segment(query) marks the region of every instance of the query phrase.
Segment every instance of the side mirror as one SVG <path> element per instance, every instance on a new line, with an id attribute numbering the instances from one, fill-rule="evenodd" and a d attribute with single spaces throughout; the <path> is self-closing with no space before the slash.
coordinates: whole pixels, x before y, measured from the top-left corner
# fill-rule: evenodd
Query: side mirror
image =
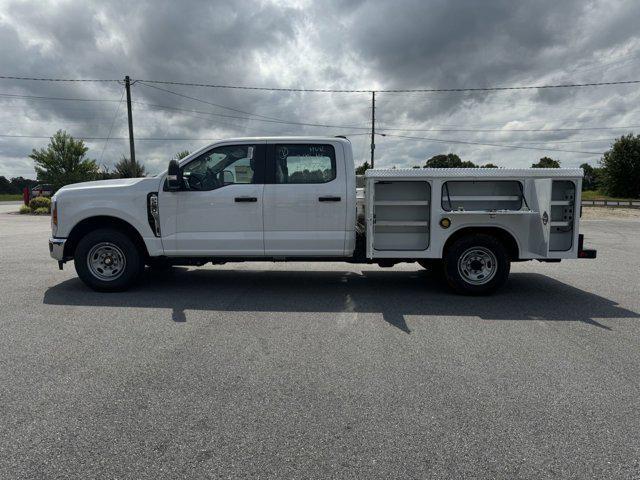
<path id="1" fill-rule="evenodd" d="M 180 166 L 177 160 L 172 159 L 169 163 L 167 175 L 166 180 L 167 190 L 172 191 L 178 191 L 182 189 L 183 182 L 182 179 L 182 173 L 180 169 Z"/>

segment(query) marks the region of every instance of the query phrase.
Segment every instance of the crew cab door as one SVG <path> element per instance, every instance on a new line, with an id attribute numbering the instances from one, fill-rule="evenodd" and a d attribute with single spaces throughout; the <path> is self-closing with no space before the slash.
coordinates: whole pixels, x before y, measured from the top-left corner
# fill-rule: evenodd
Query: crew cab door
<path id="1" fill-rule="evenodd" d="M 264 230 L 265 254 L 277 256 L 343 256 L 345 249 L 347 206 L 347 190 L 344 156 L 341 143 L 297 142 L 285 142 L 269 141 L 267 145 L 267 182 L 264 188 Z"/>
<path id="2" fill-rule="evenodd" d="M 184 256 L 260 256 L 264 254 L 263 228 L 263 184 L 265 153 L 265 143 L 222 145 L 205 152 L 181 167 L 184 185 L 182 190 L 172 193 L 177 196 L 176 217 L 176 250 L 173 254 Z"/>

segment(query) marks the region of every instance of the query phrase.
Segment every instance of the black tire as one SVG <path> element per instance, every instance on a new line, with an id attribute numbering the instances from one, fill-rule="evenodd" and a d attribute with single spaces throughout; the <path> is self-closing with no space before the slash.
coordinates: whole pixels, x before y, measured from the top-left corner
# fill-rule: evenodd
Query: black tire
<path id="1" fill-rule="evenodd" d="M 124 291 L 131 287 L 140 275 L 144 268 L 143 256 L 133 241 L 124 233 L 116 229 L 106 228 L 92 231 L 87 234 L 79 241 L 74 254 L 74 262 L 76 271 L 81 280 L 88 286 L 97 291 L 107 292 Z M 90 267 L 90 263 L 98 263 L 100 257 L 105 256 L 101 265 Z M 110 273 L 113 278 L 108 278 Z M 102 270 L 102 278 L 99 276 Z M 92 260 L 88 259 L 91 254 Z"/>
<path id="2" fill-rule="evenodd" d="M 510 270 L 510 259 L 503 244 L 495 237 L 485 234 L 472 234 L 456 240 L 447 250 L 444 257 L 444 271 L 447 282 L 451 288 L 459 294 L 470 295 L 486 295 L 494 292 L 502 286 L 508 278 Z"/>

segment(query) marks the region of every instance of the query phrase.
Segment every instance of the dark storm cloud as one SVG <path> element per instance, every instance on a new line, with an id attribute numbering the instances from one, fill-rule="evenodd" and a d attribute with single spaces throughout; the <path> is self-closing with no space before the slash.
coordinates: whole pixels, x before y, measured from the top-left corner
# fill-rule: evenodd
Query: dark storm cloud
<path id="1" fill-rule="evenodd" d="M 503 0 L 469 1 L 420 0 L 386 1 L 190 1 L 0 2 L 0 64 L 5 75 L 105 78 L 163 79 L 239 85 L 351 88 L 465 87 L 609 80 L 640 77 L 637 20 L 640 16 L 640 3 L 628 1 L 554 1 L 516 2 Z M 558 128 L 580 125 L 640 125 L 635 109 L 638 88 L 621 87 L 604 89 L 550 90 L 504 93 L 380 94 L 378 100 L 378 127 L 406 126 L 421 129 L 450 127 L 507 129 L 507 132 L 403 132 L 410 135 L 492 143 L 567 141 L 613 136 L 622 132 L 512 132 L 513 128 Z M 160 87 L 236 109 L 291 121 L 365 127 L 370 120 L 369 95 L 252 92 L 172 86 Z M 0 133 L 49 135 L 61 127 L 78 136 L 107 136 L 118 102 L 71 102 L 10 99 L 0 98 Z M 322 129 L 164 109 L 136 103 L 133 110 L 137 137 L 208 138 L 265 134 L 349 134 L 353 129 Z M 546 153 L 387 138 L 378 139 L 378 165 L 413 165 L 436 153 L 454 151 L 473 161 L 524 166 Z M 119 100 L 123 88 L 116 84 L 76 84 L 2 81 L 0 92 L 5 93 Z M 135 102 L 242 117 L 246 115 L 136 84 L 132 89 Z M 30 150 L 47 142 L 0 138 L 0 174 L 24 170 Z M 200 148 L 207 140 L 184 142 L 155 142 L 137 141 L 138 155 L 156 172 L 176 150 Z M 128 152 L 126 140 L 92 141 L 90 155 L 109 165 Z M 126 115 L 122 106 L 114 122 L 113 137 L 126 137 Z M 598 157 L 548 152 L 570 164 L 596 161 Z M 358 161 L 367 157 L 367 137 L 353 136 Z M 564 145 L 566 149 L 602 151 L 606 143 Z"/>

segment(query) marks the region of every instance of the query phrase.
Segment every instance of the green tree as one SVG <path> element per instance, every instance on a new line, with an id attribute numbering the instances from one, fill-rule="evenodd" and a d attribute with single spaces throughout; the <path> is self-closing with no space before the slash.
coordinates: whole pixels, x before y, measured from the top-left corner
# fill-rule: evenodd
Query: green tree
<path id="1" fill-rule="evenodd" d="M 482 168 L 499 168 L 498 166 L 492 163 L 488 163 L 484 165 L 482 165 Z"/>
<path id="2" fill-rule="evenodd" d="M 14 188 L 17 193 L 22 193 L 25 186 L 30 190 L 39 183 L 38 181 L 33 179 L 27 179 L 23 177 L 19 176 L 20 177 L 15 177 L 11 178 L 11 184 Z"/>
<path id="3" fill-rule="evenodd" d="M 439 154 L 441 155 L 436 155 L 427 160 L 423 168 L 476 168 L 477 166 L 473 162 L 467 161 L 462 161 L 458 155 L 454 154 Z"/>
<path id="4" fill-rule="evenodd" d="M 584 170 L 584 174 L 582 186 L 582 190 L 598 190 L 598 179 L 599 169 L 594 167 L 587 163 L 585 163 L 579 166 Z"/>
<path id="5" fill-rule="evenodd" d="M 6 177 L 2 176 L 0 176 L 0 193 L 5 194 L 13 194 L 18 193 L 14 187 L 11 183 Z"/>
<path id="6" fill-rule="evenodd" d="M 118 178 L 118 176 L 116 172 L 112 172 L 109 166 L 103 164 L 99 171 L 98 175 L 98 179 L 103 180 L 107 180 L 111 179 Z"/>
<path id="7" fill-rule="evenodd" d="M 132 162 L 131 160 L 123 155 L 120 161 L 115 164 L 114 169 L 114 176 L 118 178 L 135 178 L 144 177 L 146 174 L 146 170 L 143 164 L 136 161 L 138 160 Z"/>
<path id="8" fill-rule="evenodd" d="M 531 168 L 560 168 L 560 162 L 549 157 L 542 157 L 538 162 L 531 165 Z"/>
<path id="9" fill-rule="evenodd" d="M 357 167 L 356 168 L 356 172 L 355 170 L 356 175 L 364 175 L 366 171 L 367 170 L 371 168 L 371 167 L 368 162 L 365 161 L 363 164 Z"/>
<path id="10" fill-rule="evenodd" d="M 604 191 L 611 196 L 635 198 L 640 198 L 640 135 L 627 134 L 615 140 L 611 148 L 605 153 L 600 162 L 603 168 L 602 180 Z"/>
<path id="11" fill-rule="evenodd" d="M 189 150 L 184 150 L 176 153 L 172 159 L 178 160 L 178 161 L 186 157 L 190 154 Z"/>
<path id="12" fill-rule="evenodd" d="M 98 174 L 98 166 L 94 160 L 85 158 L 88 149 L 82 140 L 76 140 L 65 131 L 59 130 L 51 137 L 48 147 L 39 150 L 33 149 L 29 157 L 34 159 L 37 178 L 40 182 L 52 184 L 55 190 L 68 184 L 94 180 Z"/>

